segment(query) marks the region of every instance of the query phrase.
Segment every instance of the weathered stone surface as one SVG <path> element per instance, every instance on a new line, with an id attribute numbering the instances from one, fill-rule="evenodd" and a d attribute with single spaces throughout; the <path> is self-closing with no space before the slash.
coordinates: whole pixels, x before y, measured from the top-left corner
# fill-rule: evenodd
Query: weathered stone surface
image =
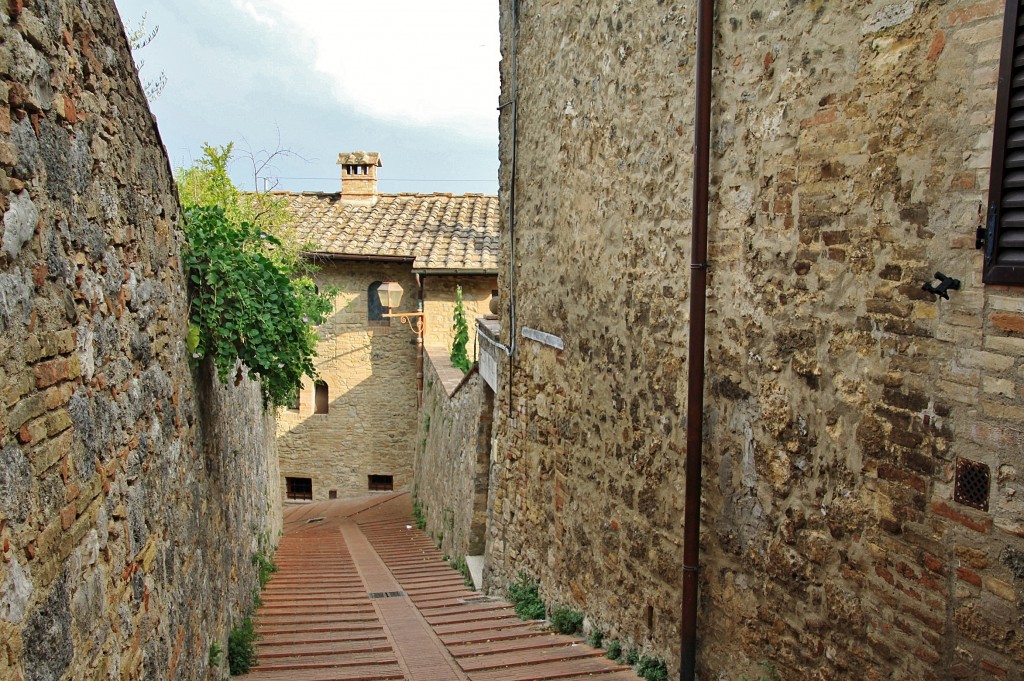
<path id="1" fill-rule="evenodd" d="M 30 616 L 22 632 L 24 650 L 22 661 L 26 681 L 50 681 L 61 679 L 74 658 L 74 642 L 72 637 L 67 576 L 65 572 L 53 586 L 46 600 Z"/>
<path id="2" fill-rule="evenodd" d="M 972 232 L 985 218 L 1003 2 L 959 2 L 721 2 L 717 4 L 712 145 L 699 665 L 701 678 L 756 677 L 759 659 L 771 659 L 784 679 L 911 678 L 1022 678 L 1019 606 L 1024 593 L 1006 548 L 1021 549 L 1022 378 L 1020 288 L 984 286 Z M 503 342 L 516 335 L 517 353 L 500 368 L 489 510 L 488 583 L 499 590 L 522 569 L 539 578 L 545 599 L 581 609 L 607 634 L 677 661 L 684 466 L 690 242 L 691 206 L 695 2 L 502 2 L 503 102 L 517 102 L 501 109 L 502 214 L 515 182 L 514 231 L 506 224 L 502 240 L 506 262 L 515 246 L 514 281 L 501 269 L 502 300 L 515 288 L 516 329 L 503 328 Z M 988 465 L 994 479 L 986 513 L 953 502 L 955 465 L 960 456 Z M 964 282 L 945 302 L 920 288 L 938 270 Z M 560 336 L 563 352 L 521 337 L 523 326 Z M 976 566 L 961 563 L 958 546 L 987 557 Z M 510 177 L 514 138 L 517 176 Z"/>
<path id="3" fill-rule="evenodd" d="M 415 461 L 416 496 L 426 517 L 426 528 L 444 553 L 452 557 L 484 554 L 486 509 L 490 470 L 491 430 L 494 395 L 475 369 L 467 376 L 451 365 L 447 347 L 428 347 L 425 371 L 424 402 L 421 410 Z"/>
<path id="4" fill-rule="evenodd" d="M 138 81 L 116 8 L 107 0 L 73 3 L 44 1 L 1 3 L 0 27 L 0 205 L 4 209 L 0 258 L 0 642 L 0 679 L 198 679 L 207 674 L 209 645 L 221 641 L 251 603 L 256 576 L 252 553 L 273 547 L 280 523 L 273 417 L 263 411 L 257 385 L 220 386 L 206 366 L 193 371 L 185 350 L 186 292 L 180 261 L 180 217 L 168 162 Z"/>
<path id="5" fill-rule="evenodd" d="M 3 251 L 11 258 L 15 258 L 25 243 L 29 241 L 34 234 L 38 220 L 39 214 L 27 191 L 21 191 L 11 197 L 9 201 L 9 207 L 3 217 L 4 230 L 3 235 Z"/>
<path id="6" fill-rule="evenodd" d="M 30 601 L 33 589 L 30 575 L 23 568 L 18 558 L 14 557 L 10 564 L 7 578 L 0 586 L 0 618 L 13 624 L 18 624 L 22 621 Z"/>
<path id="7" fill-rule="evenodd" d="M 18 522 L 23 522 L 28 514 L 32 480 L 32 470 L 28 460 L 17 443 L 11 442 L 0 450 L 0 512 L 6 517 Z"/>

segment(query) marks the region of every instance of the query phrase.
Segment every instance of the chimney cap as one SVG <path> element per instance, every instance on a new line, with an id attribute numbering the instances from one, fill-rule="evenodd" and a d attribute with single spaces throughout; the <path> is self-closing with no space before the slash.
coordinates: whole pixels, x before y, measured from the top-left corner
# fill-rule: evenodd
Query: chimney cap
<path id="1" fill-rule="evenodd" d="M 357 151 L 355 152 L 344 152 L 339 154 L 337 162 L 338 165 L 368 165 L 378 167 L 382 167 L 379 152 L 369 152 Z"/>

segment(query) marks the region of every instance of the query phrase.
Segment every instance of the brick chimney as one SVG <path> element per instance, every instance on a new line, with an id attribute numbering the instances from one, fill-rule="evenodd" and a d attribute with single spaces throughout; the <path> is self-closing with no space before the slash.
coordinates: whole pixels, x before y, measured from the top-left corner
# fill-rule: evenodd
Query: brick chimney
<path id="1" fill-rule="evenodd" d="M 342 167 L 341 199 L 345 201 L 375 203 L 377 196 L 377 184 L 376 169 L 382 166 L 378 152 L 349 152 L 339 154 L 337 163 Z"/>

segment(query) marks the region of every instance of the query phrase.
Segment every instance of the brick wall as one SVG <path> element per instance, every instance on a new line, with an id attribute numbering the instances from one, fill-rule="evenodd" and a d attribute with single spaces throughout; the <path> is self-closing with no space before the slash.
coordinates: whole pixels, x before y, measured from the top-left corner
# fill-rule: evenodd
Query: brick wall
<path id="1" fill-rule="evenodd" d="M 13 0 L 0 3 L 0 304 L 0 663 L 0 679 L 190 679 L 204 676 L 211 642 L 225 640 L 257 584 L 252 553 L 275 544 L 281 516 L 272 488 L 276 480 L 271 419 L 262 412 L 257 386 L 217 387 L 205 368 L 190 369 L 185 343 L 187 300 L 180 260 L 180 216 L 168 162 L 136 75 L 115 7 L 107 0 L 70 3 Z"/>
<path id="2" fill-rule="evenodd" d="M 428 531 L 444 553 L 453 556 L 482 555 L 484 550 L 492 419 L 494 395 L 475 369 L 466 375 L 451 365 L 448 353 L 441 348 L 429 349 L 425 377 L 424 403 L 420 414 L 415 463 L 415 494 L 425 513 Z"/>
<path id="3" fill-rule="evenodd" d="M 702 676 L 725 679 L 759 672 L 757 660 L 773 660 L 784 678 L 1020 679 L 1024 661 L 1019 615 L 1024 599 L 1024 508 L 1019 490 L 1024 462 L 1023 294 L 1020 289 L 983 285 L 973 230 L 984 220 L 1002 3 L 717 2 L 714 102 L 700 660 Z M 513 363 L 503 366 L 494 423 L 498 437 L 488 553 L 491 587 L 500 587 L 523 567 L 539 577 L 548 600 L 573 603 L 606 631 L 677 660 L 683 478 L 695 12 L 693 4 L 625 2 L 519 3 L 515 27 L 509 2 L 502 2 L 504 102 L 510 98 L 511 33 L 518 39 L 516 286 L 518 323 L 563 337 L 564 352 L 522 339 Z M 955 463 L 960 456 L 989 465 L 993 481 L 988 512 L 952 501 Z M 501 118 L 502 214 L 510 199 L 510 108 Z M 947 303 L 920 290 L 937 270 L 964 282 Z M 502 271 L 503 300 L 511 283 Z"/>
<path id="4" fill-rule="evenodd" d="M 315 414 L 315 385 L 307 378 L 302 388 L 298 410 L 279 410 L 278 427 L 282 496 L 286 496 L 285 477 L 312 478 L 314 500 L 326 500 L 332 490 L 342 497 L 368 493 L 368 475 L 392 475 L 395 490 L 410 488 L 417 413 L 416 380 L 417 349 L 413 332 L 395 318 L 386 323 L 368 321 L 368 287 L 375 281 L 398 281 L 405 291 L 399 311 L 416 311 L 418 293 L 415 280 L 408 265 L 382 263 L 325 262 L 315 278 L 322 291 L 332 286 L 338 289 L 333 312 L 320 329 L 316 369 L 328 387 L 330 401 L 328 414 Z"/>

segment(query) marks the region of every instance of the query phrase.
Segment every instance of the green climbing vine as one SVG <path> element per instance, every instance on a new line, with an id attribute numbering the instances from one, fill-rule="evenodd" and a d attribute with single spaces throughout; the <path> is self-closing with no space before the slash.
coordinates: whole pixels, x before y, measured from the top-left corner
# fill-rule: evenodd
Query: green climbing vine
<path id="1" fill-rule="evenodd" d="M 456 303 L 453 315 L 453 328 L 455 335 L 450 356 L 452 365 L 466 374 L 473 365 L 468 356 L 467 347 L 469 336 L 461 286 L 456 286 Z"/>
<path id="2" fill-rule="evenodd" d="M 280 240 L 247 222 L 235 223 L 228 220 L 222 207 L 194 206 L 186 210 L 184 259 L 192 286 L 192 295 L 188 344 L 194 358 L 212 357 L 220 381 L 226 382 L 240 359 L 251 378 L 260 382 L 265 402 L 279 407 L 292 403 L 303 375 L 315 376 L 314 360 L 317 337 L 312 326 L 323 323 L 331 308 L 330 300 L 318 294 L 312 280 L 295 274 L 287 264 L 272 259 L 269 250 L 279 247 Z"/>
<path id="3" fill-rule="evenodd" d="M 233 145 L 221 147 L 204 146 L 205 157 L 194 167 L 179 171 L 179 188 L 185 207 L 183 260 L 191 287 L 190 316 L 187 344 L 194 359 L 211 358 L 220 381 L 226 382 L 234 371 L 240 380 L 239 359 L 249 377 L 260 382 L 265 403 L 281 407 L 293 402 L 303 375 L 316 376 L 313 362 L 317 340 L 314 327 L 324 322 L 332 307 L 333 291 L 318 292 L 310 275 L 312 270 L 301 256 L 302 246 L 294 239 L 288 225 L 286 208 L 277 196 L 238 191 L 226 173 Z"/>

